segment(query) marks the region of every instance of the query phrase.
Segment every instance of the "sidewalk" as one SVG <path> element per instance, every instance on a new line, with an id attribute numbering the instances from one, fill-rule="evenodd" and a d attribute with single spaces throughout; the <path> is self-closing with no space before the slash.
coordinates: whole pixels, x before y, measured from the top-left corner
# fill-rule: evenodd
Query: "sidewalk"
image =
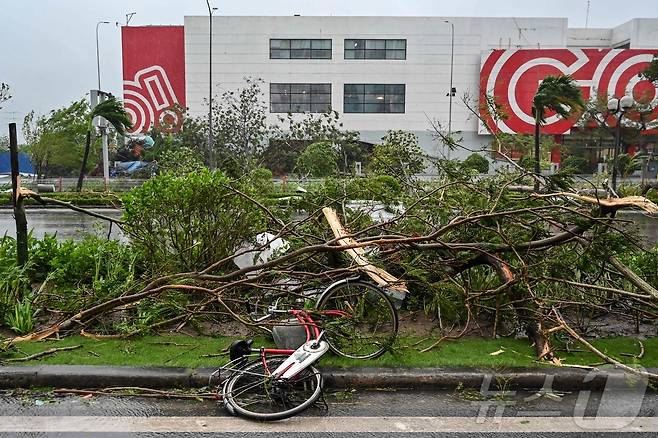
<path id="1" fill-rule="evenodd" d="M 546 385 L 557 391 L 571 391 L 584 389 L 599 390 L 603 388 L 607 377 L 600 375 L 593 378 L 588 370 L 569 368 L 515 368 L 503 370 L 492 370 L 472 368 L 377 368 L 342 369 L 319 367 L 323 374 L 325 386 L 340 389 L 363 388 L 431 388 L 440 389 L 469 388 L 480 389 L 484 381 L 488 387 L 503 389 L 540 389 Z M 210 376 L 214 369 L 206 368 L 193 369 L 175 368 L 56 365 L 39 365 L 35 366 L 0 366 L 0 389 L 40 387 L 83 389 L 130 386 L 158 389 L 165 388 L 198 388 L 208 385 Z M 215 375 L 211 385 L 215 385 L 219 382 Z"/>

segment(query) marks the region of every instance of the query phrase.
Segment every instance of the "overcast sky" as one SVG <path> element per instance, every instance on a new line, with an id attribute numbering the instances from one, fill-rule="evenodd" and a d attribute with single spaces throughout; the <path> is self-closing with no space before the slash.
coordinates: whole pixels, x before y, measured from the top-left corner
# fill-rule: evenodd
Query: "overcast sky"
<path id="1" fill-rule="evenodd" d="M 44 114 L 82 97 L 92 88 L 96 88 L 95 26 L 98 21 L 111 21 L 111 25 L 101 25 L 100 36 L 101 71 L 103 88 L 121 97 L 121 82 L 120 29 L 113 23 L 124 24 L 126 13 L 136 12 L 130 25 L 171 24 L 182 24 L 184 15 L 207 15 L 205 0 L 112 0 L 108 1 L 86 0 L 0 0 L 0 81 L 10 84 L 13 97 L 0 112 L 0 135 L 6 135 L 8 122 L 14 121 L 20 124 L 25 114 L 31 110 Z M 221 15 L 353 15 L 470 16 L 507 16 L 568 17 L 570 27 L 585 27 L 587 0 L 555 0 L 545 1 L 511 0 L 274 0 L 227 1 L 211 0 Z M 658 17 L 657 0 L 634 0 L 631 8 L 616 0 L 591 0 L 589 27 L 612 27 L 635 17 Z"/>

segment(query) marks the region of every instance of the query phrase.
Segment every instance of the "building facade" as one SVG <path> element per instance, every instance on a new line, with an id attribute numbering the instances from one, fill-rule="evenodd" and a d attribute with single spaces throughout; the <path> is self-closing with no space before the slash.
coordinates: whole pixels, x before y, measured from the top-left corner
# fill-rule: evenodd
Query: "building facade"
<path id="1" fill-rule="evenodd" d="M 432 155 L 449 154 L 434 137 L 431 121 L 446 131 L 458 132 L 464 145 L 473 150 L 485 149 L 491 141 L 490 129 L 505 132 L 528 132 L 532 122 L 531 100 L 541 79 L 550 74 L 571 74 L 581 86 L 586 97 L 605 91 L 617 95 L 627 93 L 656 99 L 656 88 L 637 76 L 658 52 L 658 19 L 635 19 L 611 29 L 571 29 L 566 18 L 371 17 L 213 17 L 212 48 L 209 47 L 209 18 L 201 16 L 185 17 L 184 26 L 124 27 L 124 75 L 126 106 L 136 123 L 135 130 L 142 131 L 165 120 L 176 125 L 179 121 L 172 105 L 188 106 L 191 115 L 205 115 L 210 83 L 214 96 L 244 86 L 244 77 L 262 78 L 264 98 L 269 106 L 268 122 L 275 123 L 283 113 L 319 112 L 331 108 L 341 113 L 345 128 L 359 131 L 364 142 L 377 143 L 391 128 L 415 132 L 425 151 Z M 481 109 L 485 96 L 492 96 L 504 105 L 509 117 L 503 121 L 489 120 Z M 559 135 L 570 133 L 570 122 L 551 119 L 544 132 Z M 470 151 L 452 151 L 452 157 L 465 157 Z M 212 50 L 212 78 L 209 77 L 209 50 Z M 145 34 L 149 40 L 160 40 L 159 44 L 145 44 Z"/>

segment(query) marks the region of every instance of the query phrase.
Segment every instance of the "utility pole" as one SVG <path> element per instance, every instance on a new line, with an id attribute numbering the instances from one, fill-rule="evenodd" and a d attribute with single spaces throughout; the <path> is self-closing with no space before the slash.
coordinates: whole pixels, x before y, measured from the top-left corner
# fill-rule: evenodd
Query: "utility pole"
<path id="1" fill-rule="evenodd" d="M 101 133 L 102 143 L 103 172 L 104 188 L 107 192 L 109 188 L 109 161 L 108 140 L 107 125 L 105 119 L 99 118 L 99 128 Z M 97 103 L 99 103 L 104 96 L 101 86 L 100 61 L 99 52 L 99 43 L 98 32 L 100 24 L 110 24 L 106 21 L 97 22 L 96 29 L 96 45 L 97 67 L 98 90 L 97 91 Z M 92 107 L 94 106 L 92 96 Z"/>
<path id="2" fill-rule="evenodd" d="M 209 0 L 206 0 L 209 14 L 209 87 L 208 101 L 209 103 L 208 118 L 208 158 L 210 167 L 213 171 L 215 166 L 214 157 L 214 139 L 212 119 L 213 105 L 212 75 L 212 20 L 213 12 L 218 9 L 211 7 Z"/>
<path id="3" fill-rule="evenodd" d="M 454 23 L 446 19 L 445 22 L 451 25 L 451 49 L 450 72 L 450 86 L 448 96 L 449 94 L 449 110 L 448 131 L 448 135 L 450 138 L 452 131 L 452 111 L 453 97 L 455 93 L 453 84 L 454 64 L 454 41 L 455 37 L 454 30 Z M 447 159 L 450 159 L 450 149 L 449 147 Z"/>

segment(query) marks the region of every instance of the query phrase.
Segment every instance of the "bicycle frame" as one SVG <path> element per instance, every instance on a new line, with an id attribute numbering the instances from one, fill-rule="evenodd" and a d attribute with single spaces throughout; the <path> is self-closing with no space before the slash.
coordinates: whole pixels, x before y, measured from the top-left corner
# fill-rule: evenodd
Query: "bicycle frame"
<path id="1" fill-rule="evenodd" d="M 293 309 L 289 310 L 278 310 L 274 308 L 270 308 L 268 314 L 258 320 L 258 323 L 270 318 L 275 314 L 280 314 L 285 313 L 293 315 L 304 328 L 306 335 L 306 343 L 297 349 L 287 349 L 269 348 L 263 347 L 250 349 L 250 355 L 258 354 L 264 365 L 264 369 L 270 374 L 276 377 L 291 378 L 295 377 L 287 371 L 296 370 L 296 374 L 312 364 L 323 354 L 328 350 L 324 347 L 320 352 L 314 355 L 318 357 L 306 357 L 299 362 L 301 366 L 294 367 L 289 364 L 284 364 L 283 369 L 271 371 L 267 367 L 266 355 L 291 356 L 301 349 L 310 344 L 317 344 L 321 340 L 322 333 L 318 325 L 314 320 L 309 311 Z M 242 355 L 226 364 L 210 376 L 210 380 L 215 374 L 219 375 L 221 381 L 221 371 L 228 371 L 232 373 L 239 372 L 245 372 L 239 367 L 244 364 L 245 360 L 248 355 Z M 345 317 L 350 317 L 348 313 L 338 310 L 314 311 L 323 315 L 329 315 Z M 310 358 L 314 360 L 306 360 Z"/>

